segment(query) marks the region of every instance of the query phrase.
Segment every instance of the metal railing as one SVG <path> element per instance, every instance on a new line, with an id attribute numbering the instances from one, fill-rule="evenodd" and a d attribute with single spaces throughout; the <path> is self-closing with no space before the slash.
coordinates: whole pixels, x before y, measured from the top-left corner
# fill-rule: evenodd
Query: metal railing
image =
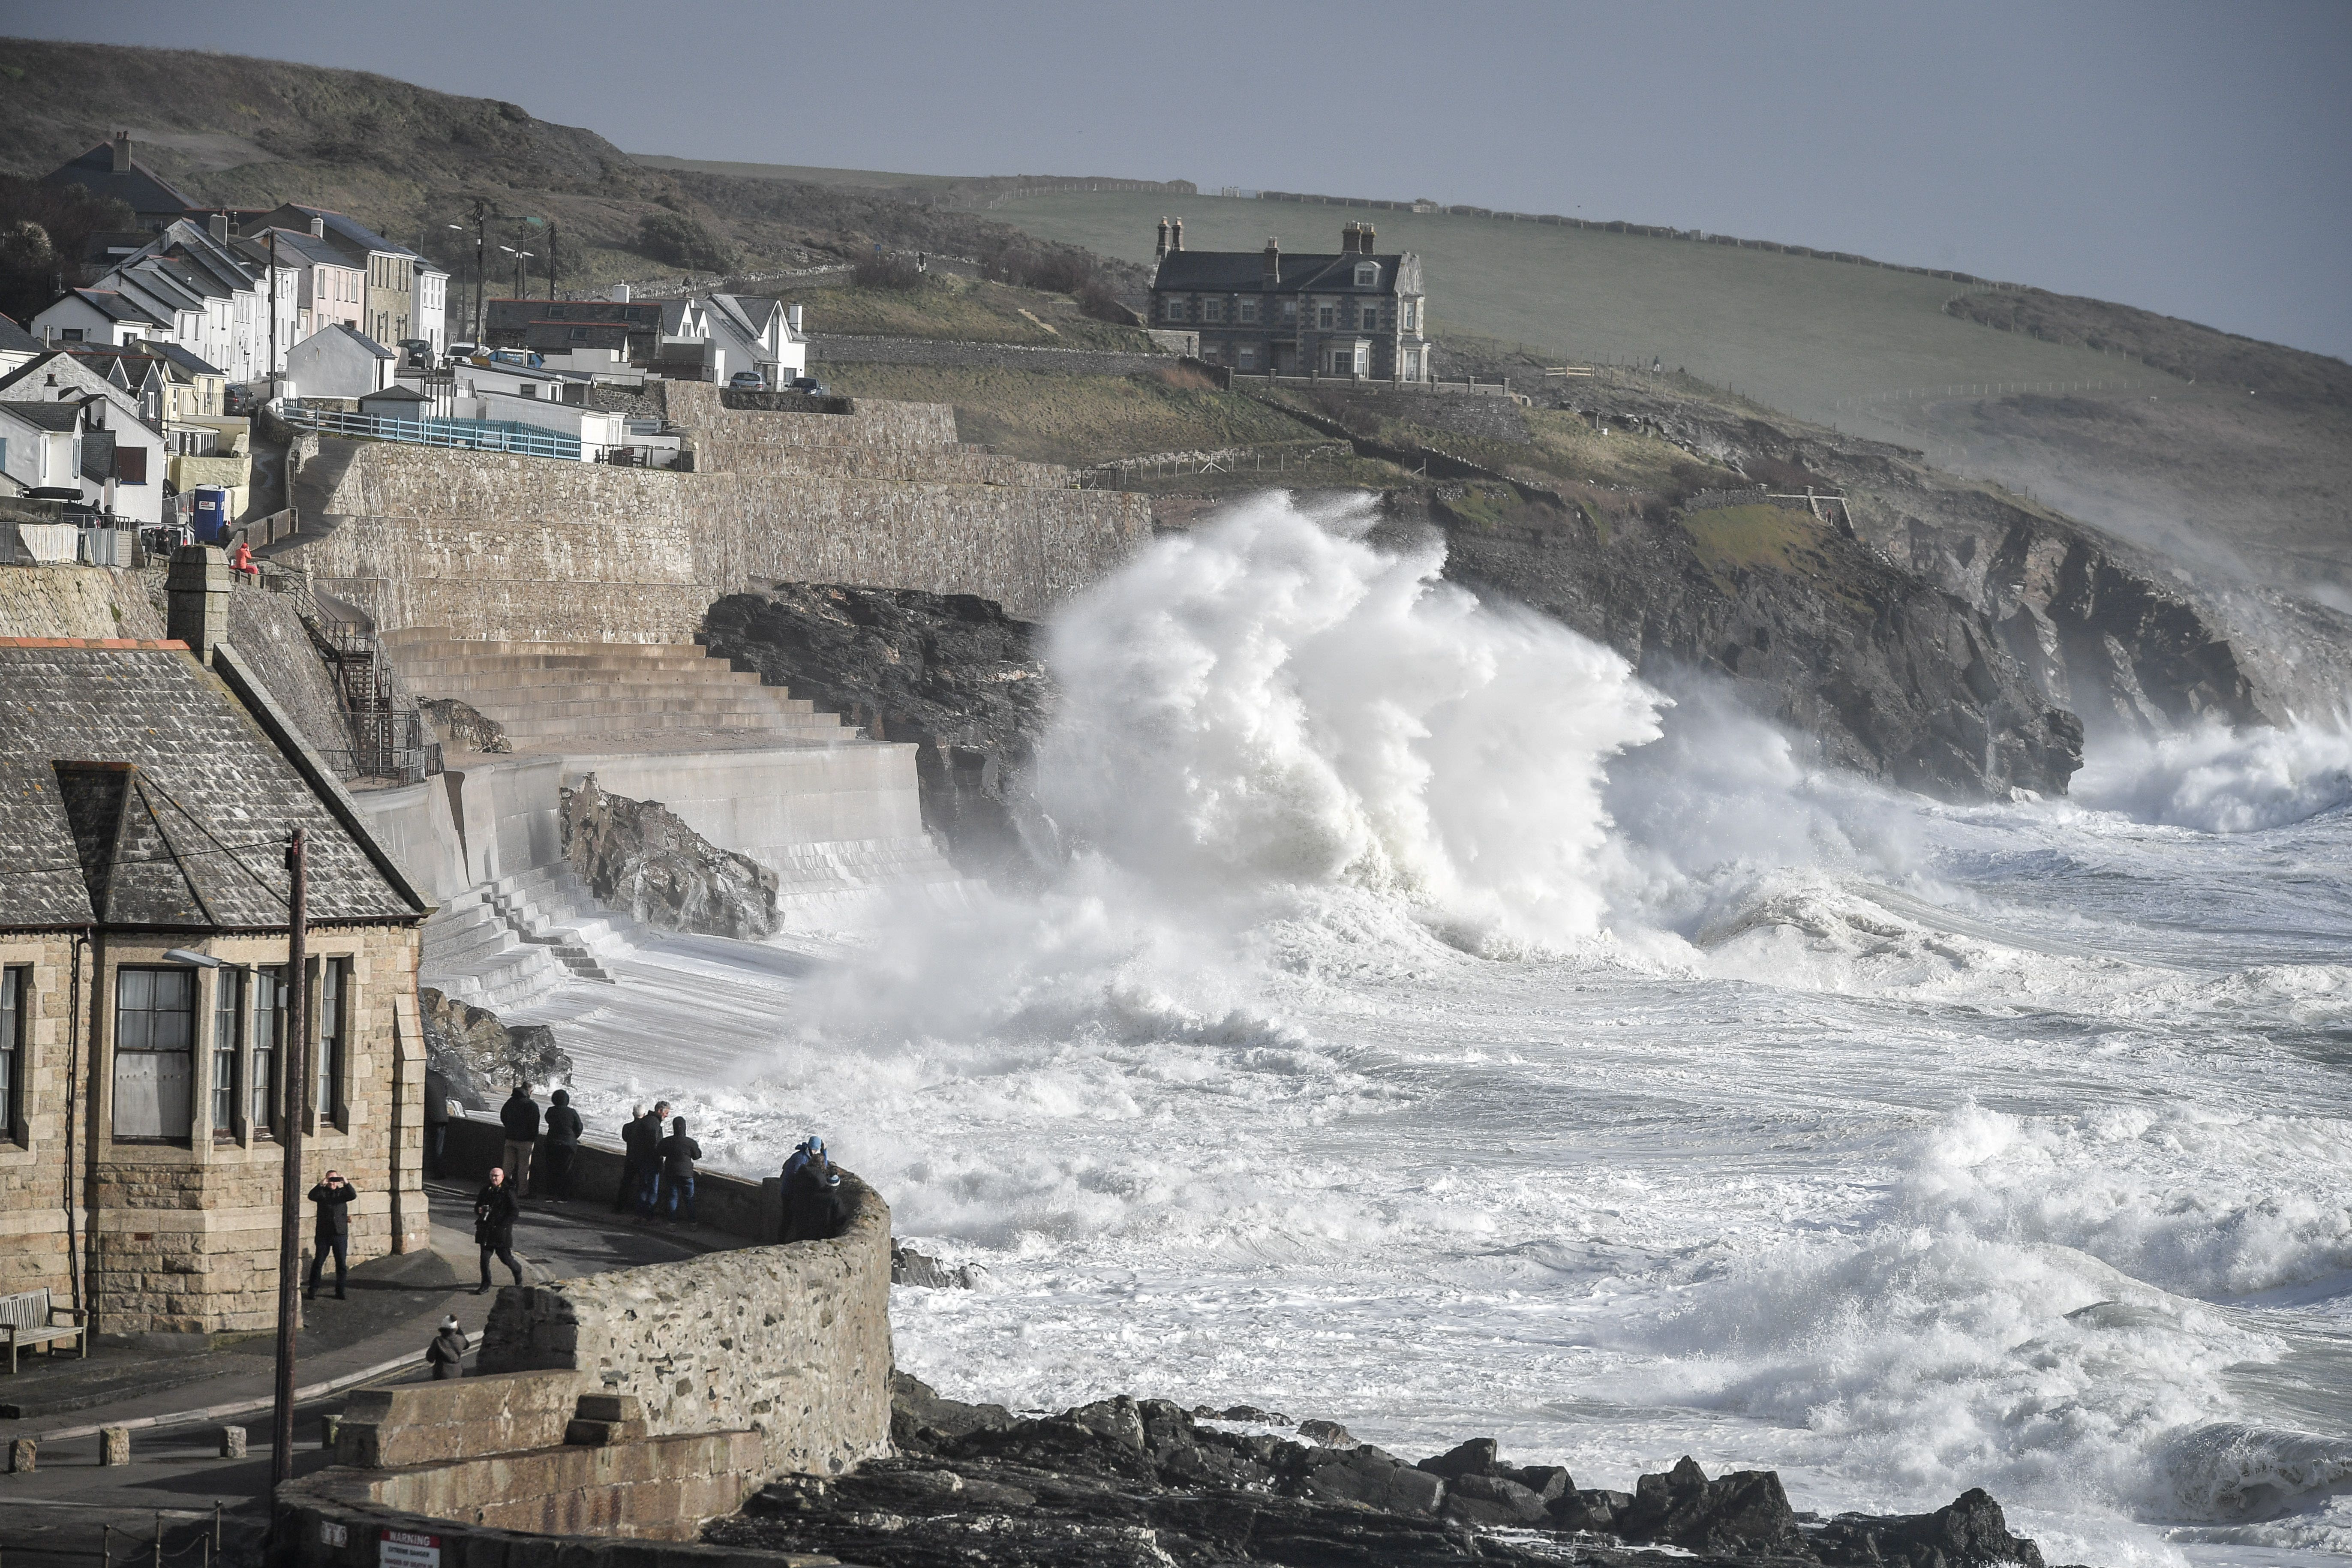
<path id="1" fill-rule="evenodd" d="M 412 421 L 379 416 L 286 405 L 280 410 L 289 425 L 326 434 L 371 438 L 443 448 L 514 453 L 572 461 L 583 461 L 583 446 L 579 437 L 520 422 L 434 418 Z"/>

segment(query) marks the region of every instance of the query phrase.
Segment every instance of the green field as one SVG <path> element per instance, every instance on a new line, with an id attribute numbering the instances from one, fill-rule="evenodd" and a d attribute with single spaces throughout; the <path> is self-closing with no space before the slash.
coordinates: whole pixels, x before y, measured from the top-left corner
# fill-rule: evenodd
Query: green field
<path id="1" fill-rule="evenodd" d="M 827 185 L 841 185 L 877 189 L 943 190 L 967 183 L 967 176 L 931 175 L 717 160 L 679 158 L 667 155 L 628 153 L 629 160 L 644 167 L 697 172 L 738 178 L 751 178 Z"/>
<path id="2" fill-rule="evenodd" d="M 1870 431 L 1856 400 L 1949 385 L 2171 382 L 2135 363 L 1967 322 L 1941 313 L 1946 300 L 1967 286 L 1919 274 L 1720 246 L 1492 219 L 1221 198 L 1079 193 L 1022 198 L 989 214 L 1035 235 L 1148 263 L 1160 216 L 1183 217 L 1190 249 L 1259 249 L 1272 233 L 1291 251 L 1336 251 L 1345 222 L 1375 222 L 1380 251 L 1412 250 L 1422 255 L 1435 337 L 1453 331 L 1520 344 L 1567 363 L 1648 363 L 1653 359 L 1803 417 Z"/>

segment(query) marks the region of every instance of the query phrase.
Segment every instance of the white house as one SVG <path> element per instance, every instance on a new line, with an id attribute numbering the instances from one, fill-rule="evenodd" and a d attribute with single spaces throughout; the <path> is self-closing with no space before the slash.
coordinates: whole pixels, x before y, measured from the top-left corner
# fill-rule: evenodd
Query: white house
<path id="1" fill-rule="evenodd" d="M 80 491 L 81 438 L 87 416 L 81 403 L 17 404 L 0 402 L 0 469 L 16 493 L 37 489 Z"/>
<path id="2" fill-rule="evenodd" d="M 304 398 L 356 398 L 383 389 L 392 384 L 398 356 L 351 325 L 339 321 L 313 333 L 293 347 L 288 355 L 287 374 L 292 395 Z"/>
<path id="3" fill-rule="evenodd" d="M 265 264 L 274 247 L 278 265 L 296 269 L 297 291 L 292 336 L 280 342 L 281 352 L 337 321 L 361 328 L 364 298 L 364 269 L 323 237 L 323 221 L 314 219 L 310 229 L 269 228 L 235 242 L 241 254 Z"/>
<path id="4" fill-rule="evenodd" d="M 159 332 L 170 333 L 172 322 L 117 289 L 79 288 L 72 289 L 33 318 L 33 332 L 38 341 L 51 344 L 89 343 L 111 347 L 132 346 Z"/>
<path id="5" fill-rule="evenodd" d="M 449 274 L 425 259 L 419 258 L 415 264 L 415 314 L 412 323 L 413 336 L 431 343 L 433 360 L 437 363 L 447 350 L 446 294 Z"/>
<path id="6" fill-rule="evenodd" d="M 55 329 L 56 341 L 101 342 L 121 347 L 138 342 L 175 343 L 239 383 L 259 382 L 270 373 L 273 333 L 279 363 L 296 339 L 300 290 L 300 266 L 286 257 L 276 269 L 233 247 L 225 219 L 215 216 L 209 223 L 176 220 L 147 244 L 117 262 L 91 288 L 74 290 L 36 318 L 36 336 L 42 328 Z"/>

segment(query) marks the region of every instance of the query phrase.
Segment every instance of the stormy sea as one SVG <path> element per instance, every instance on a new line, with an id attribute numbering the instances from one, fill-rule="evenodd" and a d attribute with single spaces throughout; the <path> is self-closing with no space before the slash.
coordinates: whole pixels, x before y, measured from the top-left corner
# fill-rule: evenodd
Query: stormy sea
<path id="1" fill-rule="evenodd" d="M 1059 706 L 1035 778 L 1060 869 L 1043 893 L 889 912 L 862 931 L 780 938 L 771 950 L 687 938 L 625 954 L 634 984 L 562 1009 L 582 1109 L 604 1124 L 657 1092 L 677 1101 L 718 1167 L 763 1174 L 811 1131 L 889 1199 L 900 1238 L 987 1271 L 982 1289 L 894 1291 L 899 1363 L 955 1397 L 1055 1409 L 1116 1392 L 1323 1416 L 1407 1457 L 1491 1434 L 1520 1462 L 1564 1462 L 1582 1487 L 1620 1487 L 1676 1460 L 1779 1469 L 1798 1509 L 1920 1511 L 1983 1485 L 2053 1563 L 2286 1563 L 2352 1556 L 2352 744 L 2341 715 L 2280 731 L 2095 744 L 2068 799 L 1944 805 L 1815 765 L 1801 743 L 1708 692 L 1646 686 L 1614 652 L 1442 580 L 1442 547 L 1377 549 L 1363 514 L 1264 496 L 1153 546 L 1061 613 L 1051 632 Z"/>

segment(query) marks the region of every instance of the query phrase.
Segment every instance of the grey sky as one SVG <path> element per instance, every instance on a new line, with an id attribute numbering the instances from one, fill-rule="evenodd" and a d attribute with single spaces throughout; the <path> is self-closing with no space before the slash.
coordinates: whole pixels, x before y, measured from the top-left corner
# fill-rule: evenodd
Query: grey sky
<path id="1" fill-rule="evenodd" d="M 0 28 L 18 34 L 219 49 L 376 70 L 451 91 L 507 98 L 545 119 L 589 126 L 631 152 L 919 172 L 1096 174 L 1451 202 L 1671 224 L 1943 266 L 2134 304 L 2352 358 L 2352 4 L 1620 4 L 1320 5 L 1194 0 L 1177 5 L 496 4 L 406 0 L 396 29 L 380 10 L 227 0 L 5 0 Z"/>

